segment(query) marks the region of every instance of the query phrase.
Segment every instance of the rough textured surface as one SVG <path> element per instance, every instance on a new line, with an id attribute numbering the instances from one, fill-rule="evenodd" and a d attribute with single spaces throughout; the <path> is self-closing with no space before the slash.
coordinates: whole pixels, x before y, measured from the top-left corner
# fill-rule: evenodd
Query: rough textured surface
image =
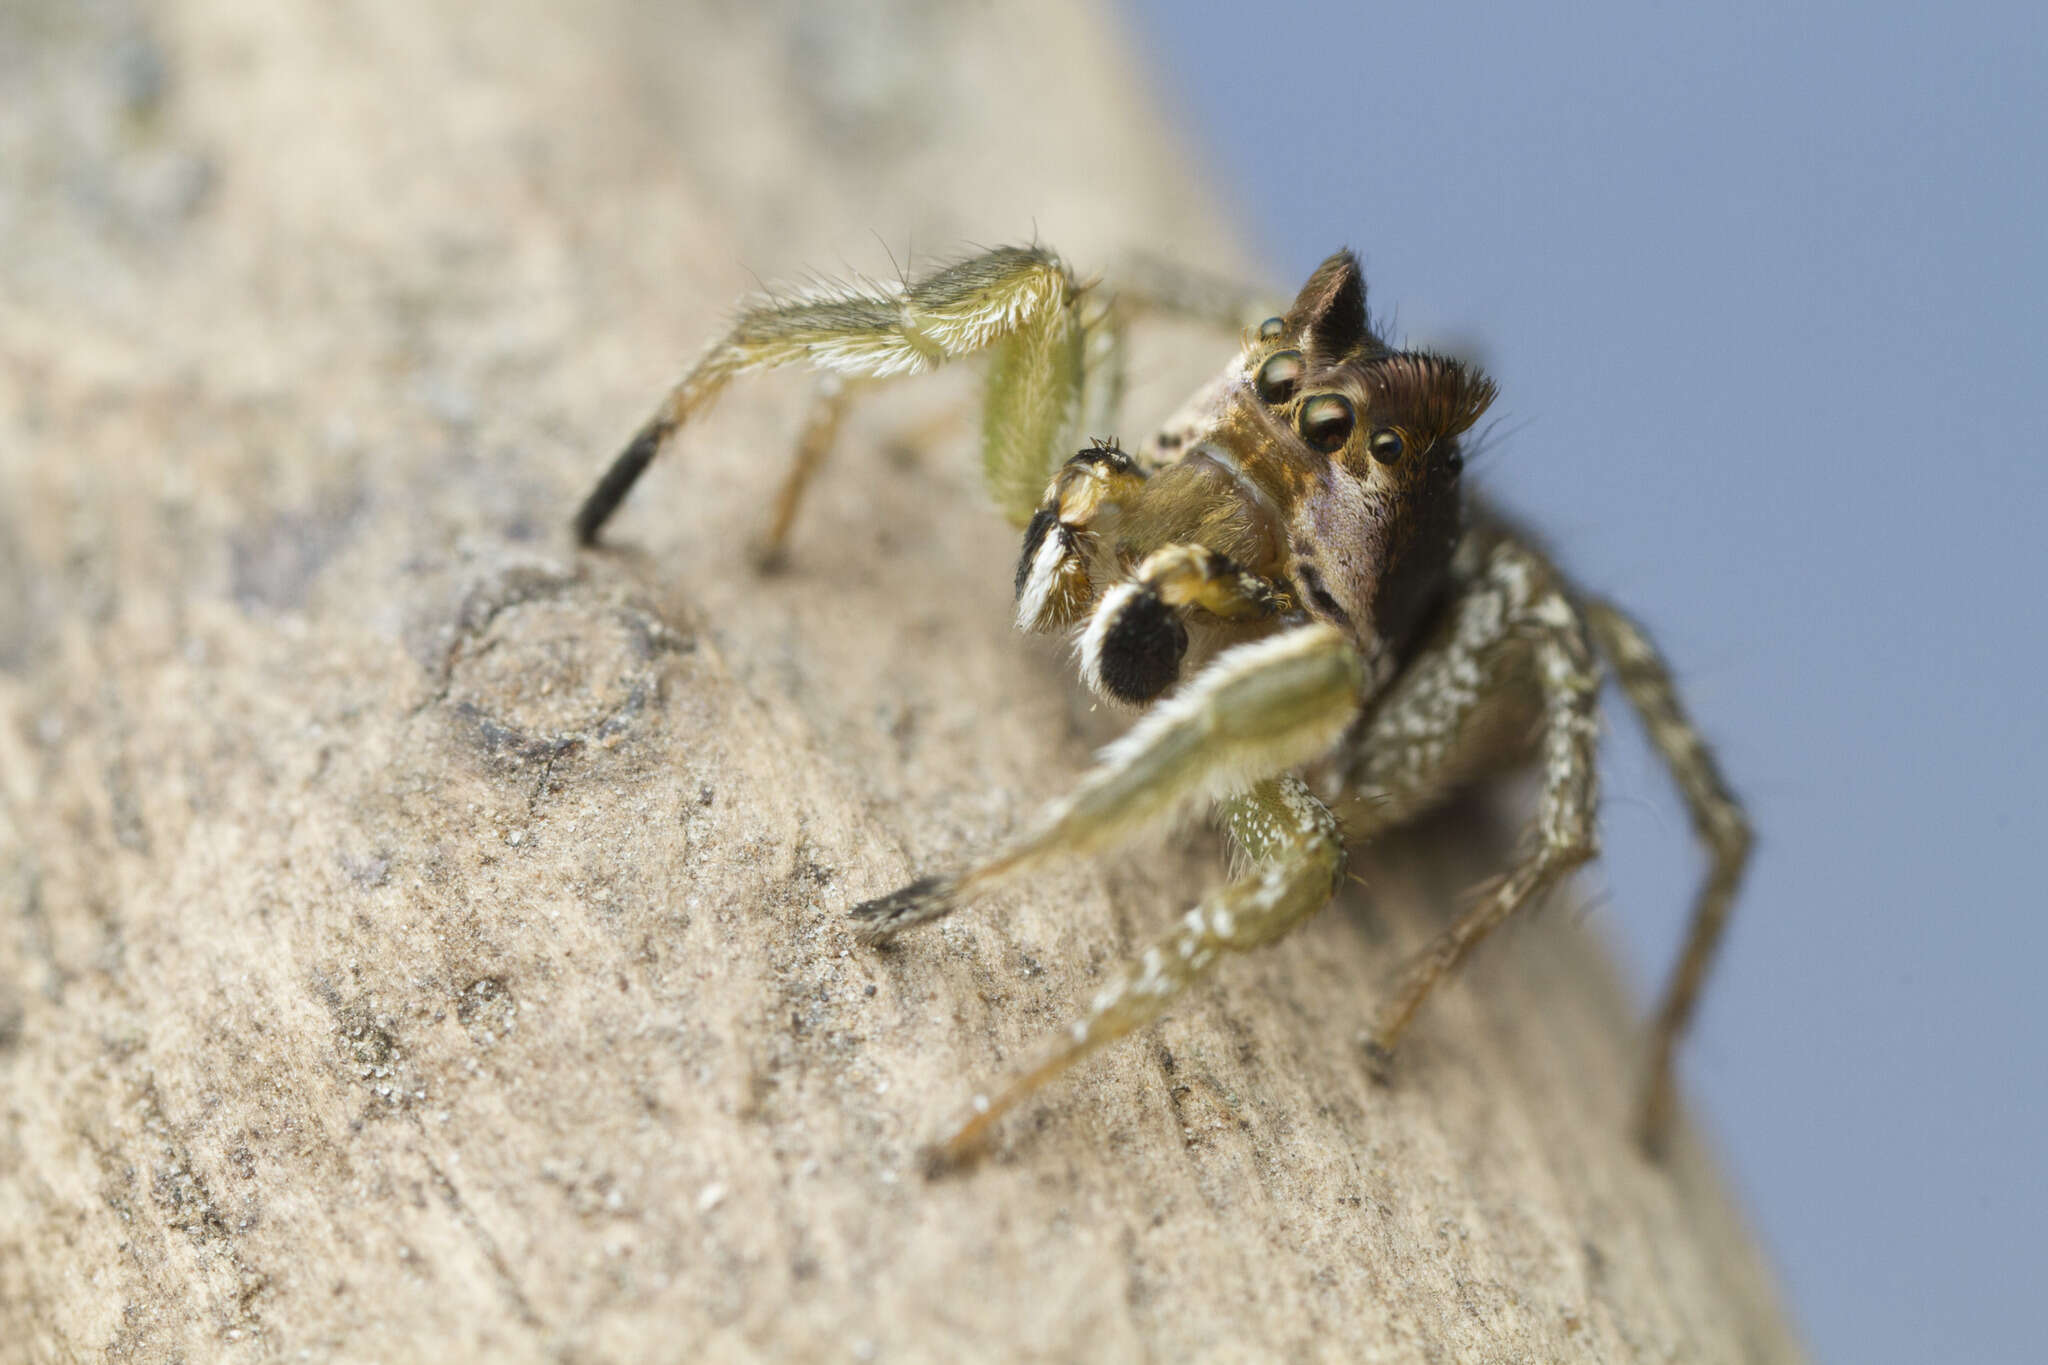
<path id="1" fill-rule="evenodd" d="M 1069 780 L 1113 725 L 1078 698 L 1059 655 L 1007 629 L 1011 537 L 977 499 L 957 376 L 867 405 L 805 514 L 787 574 L 759 579 L 744 564 L 802 406 L 800 382 L 746 384 L 646 482 L 601 554 L 575 554 L 563 526 L 573 502 L 754 269 L 883 264 L 868 229 L 923 247 L 1038 232 L 1089 266 L 1136 242 L 1228 268 L 1233 251 L 1101 19 L 1068 6 L 870 5 L 837 19 L 771 6 L 497 6 L 9 3 L 0 25 L 0 1065 L 0 1356 L 12 1359 L 1214 1358 L 1764 1360 L 1796 1354 L 1752 1247 L 1695 1144 L 1653 1169 L 1623 1139 L 1637 1030 L 1600 954 L 1568 912 L 1513 931 L 1427 1012 L 1392 1090 L 1371 1086 L 1355 1040 L 1386 971 L 1499 855 L 1500 834 L 1477 807 L 1355 866 L 1363 892 L 1025 1112 L 978 1173 L 926 1184 L 913 1153 L 943 1114 L 1047 1031 L 1217 870 L 1208 837 L 1065 873 L 881 954 L 853 946 L 845 907 L 994 839 Z M 1180 338 L 1153 336 L 1147 375 L 1171 390 Z"/>

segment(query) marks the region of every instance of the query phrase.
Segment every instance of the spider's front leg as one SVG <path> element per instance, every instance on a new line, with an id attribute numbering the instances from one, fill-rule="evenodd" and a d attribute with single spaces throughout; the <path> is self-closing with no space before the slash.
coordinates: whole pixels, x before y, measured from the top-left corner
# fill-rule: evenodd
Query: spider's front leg
<path id="1" fill-rule="evenodd" d="M 1100 760 L 1069 796 L 1051 804 L 1024 834 L 992 857 L 958 876 L 922 879 L 892 894 L 854 907 L 863 937 L 874 942 L 951 912 L 970 899 L 1061 855 L 1085 855 L 1111 848 L 1195 805 L 1237 792 L 1323 753 L 1335 742 L 1385 676 L 1386 668 L 1363 658 L 1344 631 L 1319 622 L 1227 650 L 1180 692 L 1152 710 L 1102 753 Z"/>
<path id="2" fill-rule="evenodd" d="M 1079 305 L 1084 291 L 1053 253 L 1035 246 L 998 248 L 899 287 L 811 289 L 746 305 L 728 333 L 707 350 L 631 440 L 583 503 L 574 521 L 578 539 L 589 545 L 670 436 L 714 401 L 733 377 L 749 371 L 803 362 L 848 379 L 880 379 L 922 373 L 972 353 L 993 351 L 984 404 L 984 472 L 999 503 L 1021 525 L 1059 459 L 1074 446 L 1071 431 L 1086 383 L 1089 355 Z M 770 545 L 785 531 L 809 472 L 821 458 L 843 410 L 843 396 L 828 392 L 817 401 L 795 472 L 785 484 Z"/>

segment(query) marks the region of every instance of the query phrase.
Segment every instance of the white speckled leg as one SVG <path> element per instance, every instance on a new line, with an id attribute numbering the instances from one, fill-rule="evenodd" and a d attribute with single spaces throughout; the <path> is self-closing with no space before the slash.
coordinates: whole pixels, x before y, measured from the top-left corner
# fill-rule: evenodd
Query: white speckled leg
<path id="1" fill-rule="evenodd" d="M 969 1113 L 935 1144 L 934 1164 L 950 1165 L 974 1154 L 997 1118 L 1090 1053 L 1151 1022 L 1225 954 L 1246 952 L 1274 941 L 1327 904 L 1337 887 L 1344 861 L 1342 837 L 1335 818 L 1298 778 L 1286 776 L 1265 781 L 1223 803 L 1228 829 L 1252 862 L 1251 870 L 1205 898 L 1095 996 L 1086 1013 L 1042 1060 L 992 1096 L 977 1096 Z"/>
<path id="2" fill-rule="evenodd" d="M 1529 642 L 1542 702 L 1542 718 L 1538 749 L 1543 784 L 1537 814 L 1517 862 L 1489 889 L 1479 904 L 1466 912 L 1405 967 L 1391 997 L 1378 1009 L 1368 1045 L 1377 1069 L 1385 1073 L 1395 1047 L 1421 1005 L 1442 978 L 1459 967 L 1484 938 L 1522 907 L 1540 900 L 1566 873 L 1595 854 L 1597 702 L 1601 676 L 1579 617 L 1562 592 L 1548 589 L 1530 595 L 1520 609 L 1504 619 L 1504 630 Z"/>
<path id="3" fill-rule="evenodd" d="M 1597 601 L 1586 606 L 1588 624 L 1613 665 L 1622 687 L 1684 796 L 1696 833 L 1710 855 L 1710 869 L 1695 902 L 1686 945 L 1667 985 L 1653 1027 L 1648 1069 L 1636 1127 L 1641 1144 L 1654 1154 L 1663 1147 L 1674 1111 L 1673 1053 L 1692 1018 L 1702 986 L 1724 932 L 1752 843 L 1749 825 L 1706 744 L 1684 711 L 1667 665 L 1645 632 L 1618 608 Z"/>

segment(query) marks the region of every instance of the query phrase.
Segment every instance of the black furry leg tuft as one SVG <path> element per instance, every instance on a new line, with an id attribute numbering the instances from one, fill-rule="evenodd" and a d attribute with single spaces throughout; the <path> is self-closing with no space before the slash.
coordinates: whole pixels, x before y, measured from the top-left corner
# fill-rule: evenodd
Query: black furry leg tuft
<path id="1" fill-rule="evenodd" d="M 1096 665 L 1102 687 L 1119 700 L 1134 704 L 1150 702 L 1178 679 L 1181 663 L 1188 646 L 1188 634 L 1172 607 L 1149 589 L 1141 589 L 1119 602 L 1102 635 Z"/>
<path id="2" fill-rule="evenodd" d="M 574 522 L 578 543 L 586 546 L 595 544 L 602 527 L 630 491 L 672 430 L 669 424 L 657 419 L 643 426 L 613 463 L 580 507 Z"/>

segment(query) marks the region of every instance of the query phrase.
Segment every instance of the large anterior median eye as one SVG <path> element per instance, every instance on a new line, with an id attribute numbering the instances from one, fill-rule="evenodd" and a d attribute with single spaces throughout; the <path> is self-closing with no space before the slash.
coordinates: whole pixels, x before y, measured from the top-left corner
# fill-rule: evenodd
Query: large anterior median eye
<path id="1" fill-rule="evenodd" d="M 1255 387 L 1260 399 L 1271 406 L 1286 402 L 1292 395 L 1306 365 L 1300 351 L 1288 350 L 1275 353 L 1262 364 L 1255 377 Z"/>
<path id="2" fill-rule="evenodd" d="M 1345 445 L 1355 427 L 1355 411 L 1349 399 L 1340 394 L 1317 394 L 1302 403 L 1298 418 L 1299 429 L 1304 439 L 1313 447 L 1325 453 L 1334 453 Z"/>

